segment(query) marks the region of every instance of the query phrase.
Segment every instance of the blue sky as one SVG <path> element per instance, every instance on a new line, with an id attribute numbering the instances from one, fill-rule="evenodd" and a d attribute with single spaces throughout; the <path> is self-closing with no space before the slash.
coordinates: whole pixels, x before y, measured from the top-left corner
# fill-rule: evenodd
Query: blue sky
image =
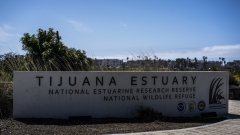
<path id="1" fill-rule="evenodd" d="M 0 0 L 0 54 L 8 53 L 12 51 L 24 54 L 20 40 L 24 33 L 35 34 L 39 28 L 45 29 L 52 28 L 60 33 L 63 42 L 66 46 L 87 51 L 87 57 L 104 59 L 111 58 L 126 59 L 127 57 L 132 58 L 141 55 L 147 55 L 153 58 L 155 54 L 159 58 L 164 59 L 187 58 L 195 58 L 202 59 L 202 56 L 207 56 L 209 60 L 218 60 L 219 57 L 225 57 L 227 61 L 231 61 L 235 59 L 240 59 L 240 0 L 145 0 L 71 0 L 67 1 L 61 0 L 26 0 L 22 1 L 4 0 Z"/>

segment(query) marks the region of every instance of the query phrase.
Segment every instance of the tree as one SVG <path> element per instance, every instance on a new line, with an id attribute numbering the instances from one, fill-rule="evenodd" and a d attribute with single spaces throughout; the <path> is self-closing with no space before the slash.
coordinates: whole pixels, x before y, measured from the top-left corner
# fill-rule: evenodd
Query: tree
<path id="1" fill-rule="evenodd" d="M 203 70 L 207 70 L 207 56 L 203 56 L 203 62 L 204 60 L 203 66 Z"/>
<path id="2" fill-rule="evenodd" d="M 63 45 L 64 44 L 60 41 L 61 39 L 62 38 L 58 35 L 58 31 L 56 32 L 54 32 L 52 28 L 49 28 L 49 31 L 47 32 L 41 29 L 38 30 L 38 34 L 36 35 L 34 34 L 30 36 L 29 33 L 25 33 L 23 37 L 21 39 L 22 45 L 22 49 L 28 52 L 26 53 L 28 54 L 35 58 L 43 58 L 43 60 L 48 60 L 56 55 L 60 55 L 65 53 L 67 49 L 67 47 Z"/>
<path id="3" fill-rule="evenodd" d="M 89 70 L 91 62 L 91 60 L 86 57 L 86 53 L 85 51 L 77 50 L 74 48 L 69 48 L 62 43 L 61 38 L 59 35 L 58 31 L 54 32 L 53 28 L 49 28 L 48 31 L 43 30 L 38 28 L 38 32 L 35 36 L 35 34 L 31 35 L 28 33 L 23 34 L 25 35 L 21 38 L 22 48 L 23 50 L 27 51 L 26 55 L 26 59 L 30 59 L 28 61 L 32 60 L 36 65 L 36 62 L 40 63 L 41 66 L 45 66 L 48 65 L 47 71 L 48 70 Z"/>
<path id="4" fill-rule="evenodd" d="M 196 57 L 194 59 L 194 68 L 196 69 L 198 65 L 197 61 L 198 63 L 198 61 Z"/>

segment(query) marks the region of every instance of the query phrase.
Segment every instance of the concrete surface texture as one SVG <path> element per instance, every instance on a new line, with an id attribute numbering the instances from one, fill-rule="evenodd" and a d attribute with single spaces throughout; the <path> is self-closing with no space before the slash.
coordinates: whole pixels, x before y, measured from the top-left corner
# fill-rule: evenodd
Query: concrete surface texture
<path id="1" fill-rule="evenodd" d="M 13 114 L 13 118 L 47 118 L 68 119 L 68 117 L 77 116 L 90 116 L 93 118 L 115 117 L 132 118 L 136 117 L 136 113 L 132 112 L 140 106 L 148 106 L 159 112 L 164 116 L 175 117 L 190 117 L 199 116 L 205 112 L 217 112 L 217 114 L 228 114 L 228 72 L 223 71 L 215 72 L 206 71 L 202 72 L 197 71 L 191 72 L 185 71 L 175 72 L 112 72 L 78 71 L 70 72 L 38 71 L 34 72 L 22 71 L 14 71 Z"/>
<path id="2" fill-rule="evenodd" d="M 124 135 L 240 135 L 240 101 L 238 100 L 229 100 L 229 112 L 225 117 L 229 118 L 228 119 L 221 122 L 204 126 L 197 127 L 184 129 L 172 130 L 159 131 L 151 132 L 132 133 L 126 134 Z"/>

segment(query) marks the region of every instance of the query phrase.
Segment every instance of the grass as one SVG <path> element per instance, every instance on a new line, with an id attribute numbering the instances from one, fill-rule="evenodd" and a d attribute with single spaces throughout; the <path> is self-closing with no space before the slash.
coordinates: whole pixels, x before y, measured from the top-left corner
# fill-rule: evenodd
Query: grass
<path id="1" fill-rule="evenodd" d="M 138 118 L 146 122 L 157 120 L 161 117 L 161 114 L 157 111 L 150 107 L 145 107 L 147 106 L 140 105 L 136 110 L 137 115 L 138 113 Z"/>
<path id="2" fill-rule="evenodd" d="M 12 115 L 13 103 L 13 84 L 8 82 L 13 82 L 13 72 L 16 71 L 47 71 L 60 70 L 63 66 L 58 63 L 58 61 L 54 61 L 44 62 L 38 59 L 33 59 L 29 58 L 27 59 L 22 56 L 11 53 L 10 54 L 6 54 L 5 57 L 1 56 L 0 63 L 0 118 L 13 116 Z M 65 67 L 67 71 L 68 70 L 70 69 L 69 67 Z M 64 65 L 70 65 L 70 63 L 68 63 Z"/>
<path id="3" fill-rule="evenodd" d="M 9 54 L 1 55 L 0 58 L 0 82 L 12 82 L 13 80 L 13 72 L 16 71 L 80 71 L 87 68 L 83 67 L 90 63 L 85 63 L 79 60 L 80 61 L 72 61 L 71 59 L 67 58 L 63 58 L 59 56 L 56 55 L 54 60 L 44 61 L 40 59 L 36 59 L 29 57 L 12 53 L 7 53 Z M 139 62 L 137 67 L 132 64 L 129 60 L 125 66 L 126 67 L 118 68 L 111 68 L 98 66 L 93 63 L 92 66 L 89 66 L 89 70 L 94 71 L 159 71 L 160 69 L 158 65 L 159 63 L 157 62 L 153 63 L 150 59 L 151 56 L 148 53 L 146 57 L 143 53 L 142 54 L 138 56 L 132 55 L 136 59 L 134 60 Z M 12 97 L 13 89 L 12 84 L 5 83 L 1 83 L 0 86 L 0 117 L 7 117 L 11 115 L 12 113 Z M 155 56 L 156 62 L 157 60 Z M 148 109 L 150 108 L 145 108 Z"/>
<path id="4" fill-rule="evenodd" d="M 4 117 L 8 117 L 12 116 L 13 100 L 13 94 L 12 96 L 13 90 L 13 86 L 12 84 L 0 82 L 0 118 Z"/>
<path id="5" fill-rule="evenodd" d="M 86 69 L 92 71 L 167 71 L 174 70 L 166 66 L 166 63 L 159 61 L 159 60 L 154 53 L 150 54 L 149 53 L 143 54 L 145 53 L 140 53 L 137 55 L 132 54 L 133 58 L 127 58 L 128 61 L 119 68 L 113 68 L 103 67 L 94 63 L 94 59 L 90 67 L 88 62 L 85 63 L 81 61 L 73 61 L 68 58 L 63 58 L 59 56 L 55 56 L 55 60 L 50 60 L 45 62 L 40 59 L 34 59 L 30 57 L 25 58 L 25 56 L 17 55 L 13 53 L 10 53 L 5 55 L 0 56 L 0 82 L 12 82 L 13 80 L 13 71 L 80 71 Z M 5 117 L 12 113 L 12 93 L 13 91 L 12 84 L 5 84 L 1 83 L 0 86 L 0 117 Z M 154 112 L 149 108 L 142 108 L 142 110 L 139 110 L 141 114 L 145 113 L 144 116 L 148 112 Z M 240 78 L 239 72 L 234 73 L 230 75 L 233 75 L 233 79 Z M 216 94 L 212 93 L 211 98 L 216 96 Z M 219 95 L 218 90 L 216 89 L 217 95 Z M 89 66 L 89 68 L 85 68 L 84 66 Z M 137 63 L 137 65 L 133 63 Z M 165 69 L 164 67 L 165 64 Z"/>

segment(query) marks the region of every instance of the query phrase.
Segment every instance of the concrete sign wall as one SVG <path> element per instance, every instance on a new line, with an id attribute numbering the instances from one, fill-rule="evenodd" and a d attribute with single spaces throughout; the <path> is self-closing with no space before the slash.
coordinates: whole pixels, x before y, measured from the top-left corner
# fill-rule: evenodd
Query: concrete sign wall
<path id="1" fill-rule="evenodd" d="M 156 110 L 164 116 L 172 116 L 176 117 L 183 116 L 198 116 L 204 112 L 215 112 L 218 114 L 224 114 L 228 113 L 228 72 L 14 72 L 14 90 L 13 113 L 13 118 L 67 118 L 70 116 L 92 116 L 93 118 L 112 117 L 136 117 L 136 109 L 141 105 L 148 107 L 149 106 Z"/>

